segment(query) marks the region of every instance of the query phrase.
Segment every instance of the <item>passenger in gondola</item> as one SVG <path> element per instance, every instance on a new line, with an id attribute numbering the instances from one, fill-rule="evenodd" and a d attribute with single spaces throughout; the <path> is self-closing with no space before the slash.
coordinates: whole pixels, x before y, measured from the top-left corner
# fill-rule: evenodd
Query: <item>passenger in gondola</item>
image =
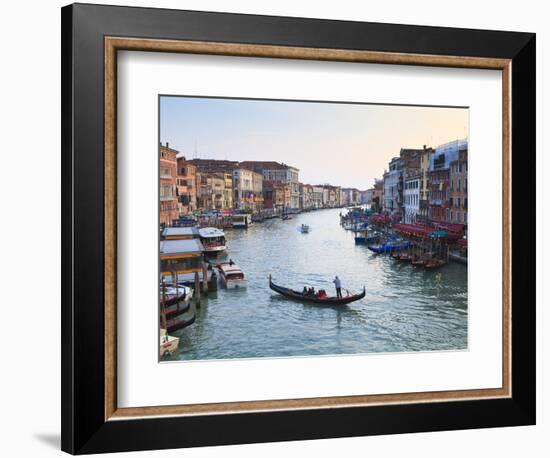
<path id="1" fill-rule="evenodd" d="M 307 286 L 304 286 L 302 293 L 302 295 L 307 296 L 308 294 L 308 290 Z"/>
<path id="2" fill-rule="evenodd" d="M 315 289 L 316 288 L 312 287 L 308 290 L 308 292 L 310 296 L 314 296 L 315 294 Z"/>
<path id="3" fill-rule="evenodd" d="M 230 257 L 229 261 L 229 265 L 232 266 L 234 265 L 234 263 L 232 259 Z"/>

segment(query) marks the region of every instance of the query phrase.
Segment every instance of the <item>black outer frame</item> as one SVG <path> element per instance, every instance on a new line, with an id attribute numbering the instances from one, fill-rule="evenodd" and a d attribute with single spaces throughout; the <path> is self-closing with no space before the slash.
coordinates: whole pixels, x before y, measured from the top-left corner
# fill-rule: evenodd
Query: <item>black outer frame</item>
<path id="1" fill-rule="evenodd" d="M 80 4 L 62 7 L 62 388 L 62 450 L 75 454 L 356 436 L 535 424 L 535 339 L 535 258 L 521 254 L 521 240 L 535 240 L 535 94 L 535 34 L 524 33 L 264 16 Z M 104 165 L 104 36 L 152 38 L 259 44 L 512 59 L 512 208 L 521 208 L 521 212 L 512 212 L 512 397 L 508 399 L 444 402 L 340 408 L 104 421 Z"/>

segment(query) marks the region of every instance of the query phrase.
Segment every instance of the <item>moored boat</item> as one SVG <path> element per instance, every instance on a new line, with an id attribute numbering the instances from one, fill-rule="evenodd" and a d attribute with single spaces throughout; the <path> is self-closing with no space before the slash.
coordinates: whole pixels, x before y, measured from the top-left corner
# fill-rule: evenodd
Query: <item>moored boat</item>
<path id="1" fill-rule="evenodd" d="M 179 343 L 179 339 L 180 338 L 168 335 L 166 329 L 161 329 L 160 332 L 159 355 L 160 357 L 166 356 L 170 356 L 175 353 L 178 347 Z"/>
<path id="2" fill-rule="evenodd" d="M 432 258 L 432 259 L 427 260 L 423 266 L 427 269 L 435 269 L 443 266 L 447 263 L 444 260 L 436 258 Z"/>
<path id="3" fill-rule="evenodd" d="M 215 256 L 222 252 L 226 250 L 226 241 L 224 232 L 222 230 L 212 227 L 199 228 L 199 233 L 201 242 L 204 248 L 204 254 L 210 256 Z"/>
<path id="4" fill-rule="evenodd" d="M 231 218 L 233 228 L 241 228 L 246 229 L 251 225 L 253 224 L 252 219 L 250 214 L 234 214 Z"/>
<path id="5" fill-rule="evenodd" d="M 397 250 L 401 250 L 409 248 L 411 244 L 407 241 L 391 241 L 380 244 L 376 245 L 369 245 L 367 248 L 373 252 L 377 253 L 381 253 L 392 252 Z"/>
<path id="6" fill-rule="evenodd" d="M 228 262 L 221 263 L 216 266 L 220 273 L 220 278 L 222 283 L 225 287 L 229 289 L 234 288 L 246 288 L 247 284 L 247 281 L 244 273 L 240 267 L 231 260 Z"/>
<path id="7" fill-rule="evenodd" d="M 304 302 L 326 305 L 336 306 L 337 305 L 345 305 L 361 299 L 366 296 L 366 290 L 363 286 L 363 291 L 358 294 L 345 296 L 341 298 L 334 297 L 323 295 L 308 294 L 277 285 L 273 282 L 270 274 L 269 279 L 269 285 L 270 289 L 288 298 Z"/>
<path id="8" fill-rule="evenodd" d="M 165 307 L 171 306 L 183 301 L 187 299 L 188 292 L 188 288 L 184 286 L 180 286 L 176 287 L 163 285 L 161 283 L 160 290 L 160 304 Z"/>
<path id="9" fill-rule="evenodd" d="M 165 313 L 166 317 L 172 317 L 184 313 L 189 310 L 190 305 L 193 294 L 193 289 L 190 287 L 182 285 L 177 285 L 177 287 L 169 286 L 164 286 L 165 294 L 177 294 L 178 300 L 169 304 L 162 302 L 162 285 L 161 288 L 161 301 L 162 311 Z"/>

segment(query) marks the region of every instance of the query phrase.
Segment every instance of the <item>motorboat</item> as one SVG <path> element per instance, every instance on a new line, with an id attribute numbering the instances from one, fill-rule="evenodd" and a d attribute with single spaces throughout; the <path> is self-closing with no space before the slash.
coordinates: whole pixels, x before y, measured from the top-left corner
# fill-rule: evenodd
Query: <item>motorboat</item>
<path id="1" fill-rule="evenodd" d="M 221 263 L 216 266 L 220 273 L 220 278 L 222 285 L 229 289 L 236 288 L 246 288 L 247 284 L 247 280 L 245 275 L 241 268 L 231 260 L 230 261 Z"/>

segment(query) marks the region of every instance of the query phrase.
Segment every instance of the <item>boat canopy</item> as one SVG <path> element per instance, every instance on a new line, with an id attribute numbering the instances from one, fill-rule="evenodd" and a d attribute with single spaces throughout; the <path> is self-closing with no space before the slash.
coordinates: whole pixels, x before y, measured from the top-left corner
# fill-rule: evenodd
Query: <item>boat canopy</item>
<path id="1" fill-rule="evenodd" d="M 207 238 L 224 237 L 225 235 L 223 231 L 219 229 L 212 227 L 204 227 L 206 228 L 201 228 L 199 229 L 199 233 L 201 238 Z"/>
<path id="2" fill-rule="evenodd" d="M 160 253 L 161 259 L 164 257 L 172 257 L 178 255 L 201 254 L 204 250 L 202 243 L 197 239 L 181 239 L 177 240 L 165 240 L 160 242 Z"/>
<path id="3" fill-rule="evenodd" d="M 199 236 L 199 230 L 195 227 L 168 227 L 164 229 L 162 234 L 164 238 L 168 239 L 171 238 L 195 238 Z"/>

